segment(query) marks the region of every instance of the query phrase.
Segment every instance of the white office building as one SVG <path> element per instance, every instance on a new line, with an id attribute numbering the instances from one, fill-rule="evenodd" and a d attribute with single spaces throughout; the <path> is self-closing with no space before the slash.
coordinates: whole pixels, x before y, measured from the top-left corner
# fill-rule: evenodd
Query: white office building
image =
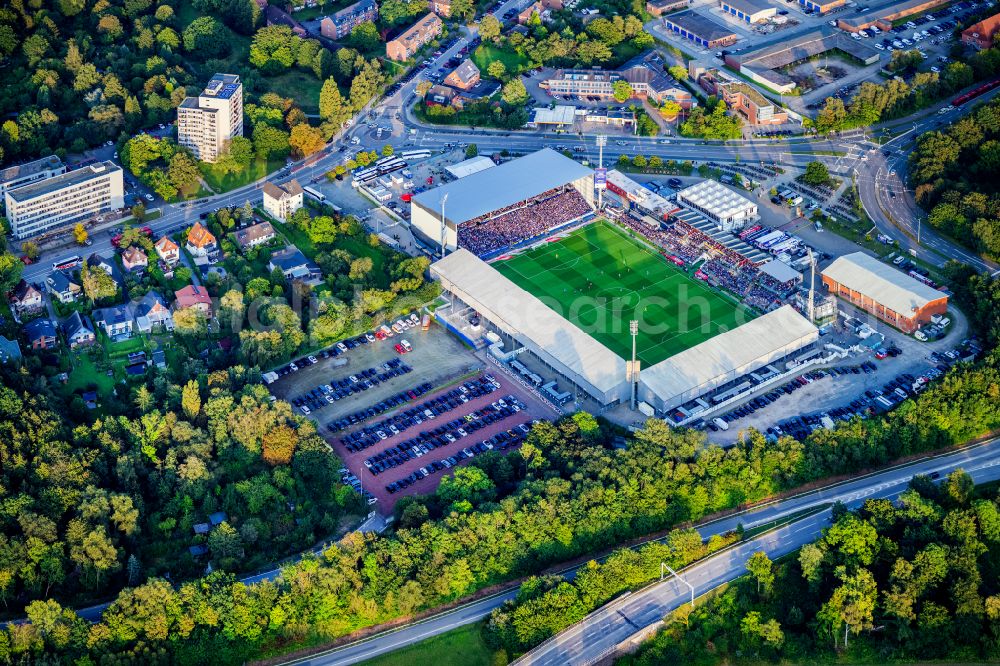
<path id="1" fill-rule="evenodd" d="M 124 207 L 123 171 L 110 160 L 90 165 L 10 190 L 5 193 L 6 213 L 13 237 L 18 240 L 32 237 L 53 229 L 91 220 Z"/>
<path id="2" fill-rule="evenodd" d="M 0 199 L 4 198 L 7 192 L 29 184 L 65 173 L 67 168 L 55 154 L 26 163 L 8 167 L 0 171 Z"/>
<path id="3" fill-rule="evenodd" d="M 230 74 L 215 74 L 200 96 L 185 98 L 178 108 L 178 143 L 190 149 L 198 160 L 211 163 L 216 162 L 227 142 L 234 137 L 243 135 L 243 89 L 238 75 Z"/>

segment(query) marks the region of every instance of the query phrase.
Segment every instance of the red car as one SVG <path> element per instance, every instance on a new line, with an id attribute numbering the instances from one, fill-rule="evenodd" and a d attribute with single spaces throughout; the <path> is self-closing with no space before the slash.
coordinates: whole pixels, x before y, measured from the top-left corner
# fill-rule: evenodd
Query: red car
<path id="1" fill-rule="evenodd" d="M 408 352 L 407 351 L 401 344 L 395 344 L 394 347 L 395 351 L 400 354 L 404 354 Z"/>
<path id="2" fill-rule="evenodd" d="M 26 255 L 21 255 L 20 260 L 26 265 L 30 265 L 34 263 L 35 262 L 31 258 Z"/>

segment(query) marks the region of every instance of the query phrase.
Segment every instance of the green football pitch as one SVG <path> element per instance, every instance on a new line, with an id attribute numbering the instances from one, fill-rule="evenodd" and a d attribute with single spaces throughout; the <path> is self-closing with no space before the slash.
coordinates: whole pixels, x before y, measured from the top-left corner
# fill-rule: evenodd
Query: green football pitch
<path id="1" fill-rule="evenodd" d="M 625 360 L 631 356 L 630 320 L 638 319 L 637 355 L 643 366 L 648 367 L 755 318 L 753 312 L 683 271 L 612 223 L 601 221 L 579 229 L 559 241 L 543 244 L 511 258 L 494 262 L 492 266 L 519 286 L 540 299 Z"/>

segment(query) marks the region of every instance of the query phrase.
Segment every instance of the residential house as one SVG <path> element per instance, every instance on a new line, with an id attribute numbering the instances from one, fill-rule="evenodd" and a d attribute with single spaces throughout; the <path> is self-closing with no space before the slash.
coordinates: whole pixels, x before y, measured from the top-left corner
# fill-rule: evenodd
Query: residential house
<path id="1" fill-rule="evenodd" d="M 305 282 L 309 284 L 316 284 L 323 278 L 319 267 L 304 256 L 301 251 L 292 245 L 272 254 L 268 266 L 269 270 L 280 269 L 286 280 L 295 280 Z"/>
<path id="2" fill-rule="evenodd" d="M 527 25 L 534 15 L 538 16 L 540 21 L 544 22 L 548 20 L 550 13 L 542 4 L 541 2 L 534 2 L 519 13 L 517 17 L 517 23 L 521 25 Z"/>
<path id="3" fill-rule="evenodd" d="M 279 220 L 285 221 L 299 209 L 303 206 L 303 190 L 300 184 L 294 179 L 283 185 L 277 185 L 268 181 L 262 186 L 263 198 L 263 207 L 268 214 Z"/>
<path id="4" fill-rule="evenodd" d="M 148 259 L 146 254 L 139 248 L 135 246 L 131 246 L 122 253 L 122 263 L 126 271 L 133 272 L 144 272 L 148 266 Z"/>
<path id="5" fill-rule="evenodd" d="M 90 269 L 100 269 L 110 276 L 120 290 L 124 285 L 124 280 L 118 267 L 112 260 L 99 254 L 95 253 L 89 256 L 86 261 L 87 265 Z"/>
<path id="6" fill-rule="evenodd" d="M 165 301 L 156 291 L 150 290 L 141 299 L 132 302 L 131 307 L 136 326 L 141 333 L 149 333 L 155 326 L 161 326 L 166 330 L 173 330 L 174 326 L 172 314 Z"/>
<path id="7" fill-rule="evenodd" d="M 202 287 L 195 285 L 189 285 L 175 292 L 175 311 L 192 307 L 196 308 L 200 311 L 207 317 L 211 317 L 213 313 L 213 306 L 211 298 L 207 291 Z"/>
<path id="8" fill-rule="evenodd" d="M 94 309 L 93 316 L 95 325 L 102 329 L 113 341 L 131 338 L 133 334 L 133 320 L 132 315 L 127 306 L 120 304 L 104 308 Z"/>
<path id="9" fill-rule="evenodd" d="M 72 349 L 82 346 L 93 344 L 96 340 L 96 336 L 92 326 L 89 321 L 78 312 L 74 311 L 61 325 L 62 331 L 66 339 L 68 346 Z"/>
<path id="10" fill-rule="evenodd" d="M 216 238 L 206 227 L 197 221 L 189 230 L 187 235 L 186 248 L 189 253 L 196 257 L 205 257 L 212 258 L 218 251 Z"/>
<path id="11" fill-rule="evenodd" d="M 447 18 L 450 16 L 451 8 L 451 0 L 430 0 L 429 5 L 429 9 L 440 17 Z"/>
<path id="12" fill-rule="evenodd" d="M 414 56 L 420 48 L 440 35 L 443 27 L 443 22 L 435 13 L 429 12 L 406 31 L 386 43 L 386 52 L 389 59 L 399 62 L 407 60 Z"/>
<path id="13" fill-rule="evenodd" d="M 233 233 L 234 237 L 241 250 L 245 251 L 254 247 L 268 243 L 277 236 L 273 227 L 270 223 L 265 221 L 238 230 Z"/>
<path id="14" fill-rule="evenodd" d="M 82 287 L 68 271 L 53 271 L 46 279 L 47 287 L 50 293 L 62 303 L 66 304 L 75 302 L 79 298 L 82 293 Z"/>
<path id="15" fill-rule="evenodd" d="M 54 348 L 57 344 L 57 330 L 55 324 L 50 320 L 46 318 L 41 318 L 32 321 L 23 327 L 26 338 L 31 349 L 37 350 Z"/>
<path id="16" fill-rule="evenodd" d="M 481 73 L 478 67 L 473 63 L 471 59 L 466 59 L 447 76 L 443 82 L 445 85 L 465 91 L 471 89 L 474 85 L 480 81 Z"/>
<path id="17" fill-rule="evenodd" d="M 4 363 L 17 364 L 22 360 L 22 356 L 19 344 L 16 340 L 10 340 L 0 335 L 0 363 Z"/>
<path id="18" fill-rule="evenodd" d="M 167 265 L 172 266 L 176 264 L 180 258 L 179 246 L 168 236 L 164 236 L 155 243 L 154 247 L 160 259 Z"/>
<path id="19" fill-rule="evenodd" d="M 320 24 L 321 35 L 332 40 L 341 40 L 348 36 L 354 28 L 366 22 L 375 22 L 378 17 L 378 8 L 375 0 L 359 0 L 359 1 L 340 10 L 330 16 L 323 18 Z"/>
<path id="20" fill-rule="evenodd" d="M 44 306 L 43 297 L 41 291 L 32 284 L 23 279 L 14 287 L 10 295 L 10 303 L 17 315 L 32 314 L 41 310 Z"/>

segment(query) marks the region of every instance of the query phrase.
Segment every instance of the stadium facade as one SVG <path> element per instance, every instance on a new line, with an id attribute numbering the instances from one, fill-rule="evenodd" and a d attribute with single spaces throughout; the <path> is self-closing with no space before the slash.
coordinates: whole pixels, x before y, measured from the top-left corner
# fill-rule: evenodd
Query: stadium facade
<path id="1" fill-rule="evenodd" d="M 440 281 L 446 297 L 453 300 L 453 309 L 473 308 L 487 323 L 486 328 L 507 336 L 604 407 L 628 401 L 631 392 L 624 359 L 484 261 L 465 249 L 460 249 L 430 266 L 431 275 Z M 816 343 L 819 330 L 787 304 L 641 370 L 637 387 L 639 397 L 663 415 L 745 375 L 790 357 Z"/>
<path id="2" fill-rule="evenodd" d="M 442 242 L 446 251 L 455 250 L 459 244 L 458 228 L 463 224 L 484 219 L 558 188 L 573 187 L 593 210 L 594 204 L 594 171 L 551 149 L 546 148 L 486 170 L 468 175 L 460 179 L 418 194 L 411 199 L 411 228 L 421 240 L 440 249 Z M 442 235 L 442 222 L 445 228 Z"/>

